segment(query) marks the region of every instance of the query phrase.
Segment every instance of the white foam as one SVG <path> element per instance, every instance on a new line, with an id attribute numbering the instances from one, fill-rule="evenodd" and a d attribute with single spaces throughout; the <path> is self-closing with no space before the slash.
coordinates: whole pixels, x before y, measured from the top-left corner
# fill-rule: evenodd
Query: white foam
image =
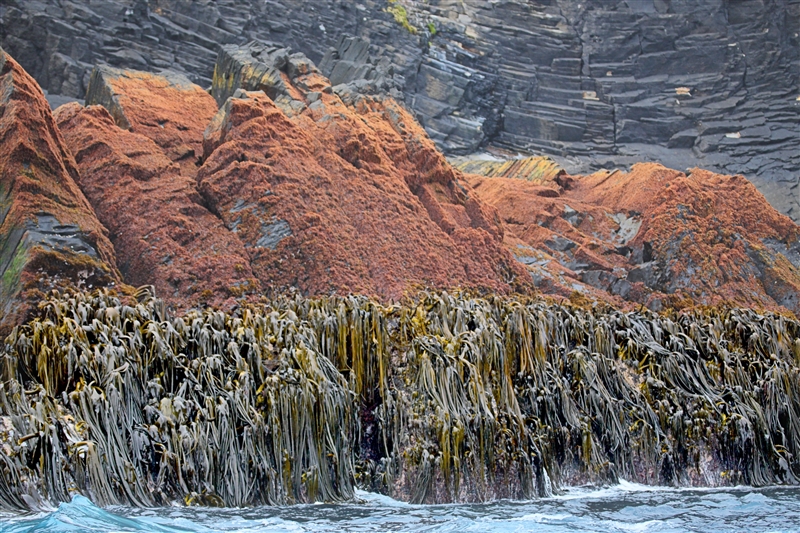
<path id="1" fill-rule="evenodd" d="M 556 514 L 536 513 L 528 514 L 521 517 L 510 518 L 508 521 L 519 521 L 540 523 L 559 522 L 572 518 L 572 515 L 566 514 Z"/>
<path id="2" fill-rule="evenodd" d="M 397 500 L 385 495 L 360 490 L 356 490 L 355 493 L 356 498 L 368 504 L 373 504 L 385 507 L 407 507 L 411 504 Z"/>

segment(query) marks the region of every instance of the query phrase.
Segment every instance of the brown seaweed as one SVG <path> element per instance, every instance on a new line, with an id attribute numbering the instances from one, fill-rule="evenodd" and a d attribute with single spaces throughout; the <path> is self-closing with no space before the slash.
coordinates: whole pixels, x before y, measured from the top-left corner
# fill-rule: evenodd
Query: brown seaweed
<path id="1" fill-rule="evenodd" d="M 523 297 L 477 297 L 460 293 L 423 293 L 398 305 L 385 306 L 363 297 L 282 298 L 262 308 L 244 308 L 230 315 L 210 310 L 174 317 L 144 288 L 136 305 L 127 305 L 107 292 L 56 294 L 42 305 L 41 317 L 17 329 L 6 339 L 0 367 L 0 509 L 40 508 L 83 493 L 99 504 L 162 505 L 181 500 L 187 504 L 236 506 L 350 500 L 358 486 L 415 502 L 473 501 L 544 496 L 573 484 L 615 482 L 619 477 L 653 485 L 797 484 L 800 471 L 800 323 L 784 316 L 741 309 L 716 309 L 666 314 L 571 307 Z"/>

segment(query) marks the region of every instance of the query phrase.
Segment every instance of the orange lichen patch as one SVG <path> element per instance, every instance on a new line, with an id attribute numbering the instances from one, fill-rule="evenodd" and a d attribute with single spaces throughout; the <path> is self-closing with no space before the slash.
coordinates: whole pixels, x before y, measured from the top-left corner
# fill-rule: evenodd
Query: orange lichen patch
<path id="1" fill-rule="evenodd" d="M 480 197 L 497 208 L 506 224 L 506 243 L 513 251 L 518 239 L 531 249 L 546 251 L 567 271 L 566 277 L 653 307 L 728 304 L 796 312 L 800 311 L 799 291 L 800 233 L 793 222 L 773 209 L 751 183 L 741 176 L 724 176 L 694 168 L 689 175 L 654 164 L 638 164 L 629 172 L 600 172 L 587 176 L 570 177 L 570 189 L 537 187 L 517 180 L 470 177 L 470 183 Z"/>
<path id="2" fill-rule="evenodd" d="M 118 255 L 119 267 L 127 282 L 134 285 L 154 285 L 157 293 L 176 309 L 202 305 L 230 308 L 238 297 L 258 291 L 259 287 L 250 268 L 248 256 L 239 238 L 227 229 L 218 218 L 204 207 L 193 178 L 181 175 L 180 170 L 156 143 L 144 136 L 118 127 L 107 110 L 99 106 L 84 108 L 77 104 L 68 104 L 56 110 L 56 119 L 68 146 L 75 155 L 81 174 L 79 184 L 93 205 L 99 217 L 109 229 Z"/>
<path id="3" fill-rule="evenodd" d="M 641 163 L 634 166 L 632 172 L 628 173 L 617 170 L 611 172 L 603 171 L 593 174 L 579 177 L 573 181 L 569 196 L 593 205 L 601 205 L 609 210 L 619 212 L 626 211 L 645 212 L 648 208 L 652 208 L 655 198 L 673 181 L 686 176 L 679 171 L 667 168 L 655 163 Z"/>
<path id="4" fill-rule="evenodd" d="M 493 210 L 480 202 L 408 113 L 391 100 L 362 99 L 355 107 L 345 105 L 318 74 L 312 73 L 294 78 L 292 87 L 308 99 L 308 92 L 316 92 L 307 110 L 291 119 L 263 93 L 242 93 L 243 99 L 229 99 L 206 133 L 205 162 L 198 175 L 200 190 L 207 202 L 240 237 L 249 252 L 254 273 L 264 286 L 281 290 L 294 285 L 307 294 L 360 292 L 396 299 L 412 286 L 451 287 L 478 287 L 506 293 L 516 283 L 529 288 L 528 276 L 502 246 L 502 231 Z"/>
<path id="5" fill-rule="evenodd" d="M 47 101 L 38 85 L 13 59 L 0 49 L 0 276 L 0 336 L 8 333 L 9 328 L 25 319 L 42 293 L 54 288 L 69 286 L 84 287 L 118 283 L 113 248 L 107 237 L 107 231 L 96 218 L 91 207 L 75 182 L 78 171 L 53 120 Z"/>
<path id="6" fill-rule="evenodd" d="M 565 174 L 564 169 L 551 159 L 544 156 L 536 156 L 534 157 L 507 159 L 476 159 L 467 157 L 454 161 L 454 166 L 463 172 L 488 177 L 500 177 L 521 179 L 539 184 L 552 184 L 559 175 Z"/>
<path id="7" fill-rule="evenodd" d="M 196 174 L 198 159 L 202 152 L 202 137 L 205 127 L 217 111 L 216 102 L 208 93 L 179 74 L 168 72 L 158 74 L 129 70 L 115 69 L 106 66 L 94 68 L 86 97 L 86 104 L 100 104 L 107 108 L 119 126 L 150 138 L 161 148 L 171 160 L 180 164 L 181 170 L 185 175 L 192 176 Z"/>

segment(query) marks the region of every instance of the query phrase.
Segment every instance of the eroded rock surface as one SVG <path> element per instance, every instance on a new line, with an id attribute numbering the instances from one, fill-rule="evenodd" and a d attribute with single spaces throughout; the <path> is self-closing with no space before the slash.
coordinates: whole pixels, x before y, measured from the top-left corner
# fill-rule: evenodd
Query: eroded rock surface
<path id="1" fill-rule="evenodd" d="M 0 48 L 0 276 L 0 334 L 7 334 L 10 328 L 24 319 L 48 290 L 65 286 L 84 287 L 113 286 L 119 279 L 115 266 L 115 254 L 104 227 L 96 218 L 91 207 L 75 182 L 78 178 L 78 170 L 53 120 L 47 101 L 35 81 L 8 55 Z"/>
<path id="2" fill-rule="evenodd" d="M 204 305 L 231 307 L 234 298 L 257 291 L 258 283 L 254 278 L 242 243 L 204 205 L 193 178 L 181 174 L 180 169 L 155 142 L 145 136 L 119 128 L 106 109 L 100 106 L 81 107 L 77 104 L 69 104 L 57 110 L 56 117 L 68 147 L 75 153 L 80 175 L 78 181 L 100 218 L 109 229 L 124 279 L 133 286 L 150 285 L 173 307 L 178 309 Z"/>
<path id="3" fill-rule="evenodd" d="M 359 97 L 347 106 L 308 59 L 253 43 L 248 49 L 224 49 L 215 72 L 214 94 L 236 94 L 225 103 L 205 133 L 204 164 L 198 174 L 199 187 L 207 203 L 246 245 L 255 276 L 266 286 L 281 290 L 294 285 L 309 295 L 353 291 L 395 298 L 414 285 L 441 287 L 470 286 L 505 292 L 519 279 L 524 287 L 526 275 L 502 246 L 502 229 L 493 210 L 477 200 L 458 172 L 451 167 L 408 112 L 390 98 Z M 255 92 L 237 90 L 237 86 L 263 89 Z"/>
<path id="4" fill-rule="evenodd" d="M 725 176 L 694 168 L 686 174 L 655 164 L 636 164 L 629 173 L 604 171 L 587 176 L 558 176 L 549 181 L 528 181 L 524 179 L 472 177 L 468 180 L 480 198 L 497 208 L 506 227 L 505 243 L 528 268 L 542 290 L 567 296 L 576 291 L 597 297 L 596 289 L 617 298 L 647 305 L 655 309 L 703 304 L 732 303 L 736 305 L 800 311 L 797 295 L 800 290 L 800 232 L 794 222 L 771 207 L 754 186 L 741 176 Z"/>
<path id="5" fill-rule="evenodd" d="M 733 3 L 720 0 L 579 2 L 572 0 L 486 2 L 482 0 L 382 1 L 256 1 L 133 0 L 93 2 L 18 0 L 0 6 L 3 43 L 50 93 L 83 98 L 95 63 L 149 70 L 168 68 L 184 72 L 203 87 L 210 85 L 218 46 L 257 39 L 276 42 L 308 55 L 335 84 L 348 84 L 356 91 L 401 96 L 439 148 L 449 154 L 463 154 L 488 146 L 555 155 L 571 173 L 584 173 L 603 168 L 624 168 L 638 161 L 657 161 L 679 170 L 695 167 L 747 176 L 778 210 L 792 217 L 800 216 L 797 184 L 800 177 L 800 36 L 800 4 L 792 0 L 747 0 Z"/>

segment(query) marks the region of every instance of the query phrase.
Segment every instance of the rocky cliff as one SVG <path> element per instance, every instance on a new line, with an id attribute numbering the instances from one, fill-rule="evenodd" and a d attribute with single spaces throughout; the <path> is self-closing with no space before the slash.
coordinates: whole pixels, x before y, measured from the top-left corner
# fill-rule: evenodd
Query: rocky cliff
<path id="1" fill-rule="evenodd" d="M 114 249 L 108 238 L 107 231 L 97 219 L 93 210 L 76 183 L 80 173 L 56 125 L 42 91 L 33 79 L 8 55 L 0 49 L 0 203 L 0 334 L 6 335 L 13 326 L 25 319 L 28 314 L 50 290 L 71 287 L 87 288 L 113 285 L 121 280 L 116 269 Z"/>
<path id="2" fill-rule="evenodd" d="M 56 216 L 57 231 L 70 234 L 64 244 L 107 262 L 109 274 L 119 272 L 127 285 L 151 285 L 175 311 L 211 305 L 228 309 L 244 301 L 257 302 L 265 293 L 295 290 L 311 295 L 359 293 L 397 300 L 410 290 L 423 287 L 453 288 L 468 287 L 500 293 L 533 290 L 533 280 L 503 245 L 503 228 L 494 209 L 477 199 L 459 172 L 449 165 L 410 114 L 390 98 L 357 96 L 346 105 L 308 58 L 283 49 L 255 44 L 245 49 L 232 48 L 219 56 L 214 89 L 223 105 L 218 109 L 213 97 L 180 75 L 169 73 L 159 75 L 102 67 L 93 72 L 87 96 L 88 108 L 72 102 L 57 109 L 54 120 L 40 91 L 17 105 L 3 116 L 9 131 L 25 126 L 31 139 L 43 137 L 61 158 L 41 163 L 64 188 L 32 197 L 6 218 Z M 38 182 L 32 156 L 14 144 L 26 139 L 9 135 L 2 142 L 8 170 L 3 187 L 12 191 L 29 173 Z M 15 248 L 21 230 L 8 226 L 9 244 L 2 249 L 18 269 L 25 250 Z M 76 242 L 82 227 L 93 228 L 105 255 Z M 80 203 L 81 215 L 64 218 L 47 202 Z M 9 276 L 4 302 L 10 306 L 25 281 Z M 32 80 L 9 59 L 30 92 L 39 91 Z M 69 275 L 57 268 L 42 274 L 42 281 Z M 94 279 L 91 269 L 85 275 L 94 286 L 110 286 Z M 34 112 L 38 121 L 23 119 Z"/>
<path id="3" fill-rule="evenodd" d="M 404 101 L 442 151 L 453 154 L 489 149 L 552 154 L 572 173 L 624 167 L 638 161 L 657 161 L 678 171 L 697 166 L 727 174 L 745 174 L 780 212 L 799 217 L 797 185 L 800 173 L 800 36 L 800 3 L 795 0 L 698 1 L 672 2 L 665 0 L 582 2 L 551 0 L 540 2 L 464 0 L 460 1 L 366 0 L 362 2 L 285 0 L 272 2 L 233 1 L 139 0 L 81 2 L 77 1 L 7 1 L 0 8 L 2 43 L 51 94 L 84 99 L 92 67 L 100 61 L 119 67 L 148 70 L 167 68 L 184 72 L 203 87 L 210 85 L 218 46 L 258 39 L 287 45 L 316 61 L 334 84 L 349 83 L 361 91 L 393 94 Z"/>
<path id="4" fill-rule="evenodd" d="M 102 505 L 244 505 L 346 500 L 357 487 L 416 502 L 476 501 L 549 495 L 563 486 L 630 479 L 644 483 L 694 486 L 796 484 L 800 478 L 800 324 L 794 318 L 800 284 L 797 224 L 771 207 L 746 179 L 697 169 L 684 173 L 653 163 L 574 176 L 549 159 L 467 158 L 451 166 L 412 114 L 389 95 L 368 95 L 370 81 L 331 82 L 309 58 L 282 46 L 254 41 L 246 46 L 225 45 L 217 55 L 208 93 L 181 74 L 97 67 L 88 78 L 85 106 L 72 101 L 51 113 L 41 90 L 11 57 L 0 51 L 0 189 L 3 193 L 3 326 L 15 325 L 0 351 L 0 509 L 38 509 L 83 493 Z M 412 23 L 395 4 L 390 24 Z"/>
<path id="5" fill-rule="evenodd" d="M 574 177 L 550 159 L 503 160 L 464 158 L 458 165 L 467 175 L 448 163 L 410 113 L 390 97 L 363 95 L 354 84 L 333 85 L 305 55 L 274 45 L 254 42 L 244 47 L 226 46 L 218 54 L 210 94 L 181 75 L 97 67 L 90 77 L 86 108 L 72 101 L 55 111 L 58 131 L 41 94 L 26 103 L 41 119 L 28 125 L 45 130 L 62 153 L 74 192 L 89 199 L 84 216 L 106 246 L 104 261 L 127 285 L 150 285 L 176 311 L 209 305 L 230 309 L 243 302 L 257 303 L 265 294 L 297 290 L 306 295 L 362 293 L 390 301 L 419 288 L 474 288 L 498 293 L 539 291 L 545 295 L 620 306 L 645 305 L 654 310 L 728 304 L 797 313 L 800 257 L 797 225 L 774 210 L 747 180 L 696 169 L 686 174 L 655 164 L 634 165 L 632 172 L 606 171 Z M 24 283 L 14 278 L 5 300 L 11 302 Z M 29 164 L 27 157 L 13 156 L 8 166 Z M 26 212 L 38 217 L 33 200 Z M 10 245 L 3 252 L 10 257 L 17 252 Z"/>

